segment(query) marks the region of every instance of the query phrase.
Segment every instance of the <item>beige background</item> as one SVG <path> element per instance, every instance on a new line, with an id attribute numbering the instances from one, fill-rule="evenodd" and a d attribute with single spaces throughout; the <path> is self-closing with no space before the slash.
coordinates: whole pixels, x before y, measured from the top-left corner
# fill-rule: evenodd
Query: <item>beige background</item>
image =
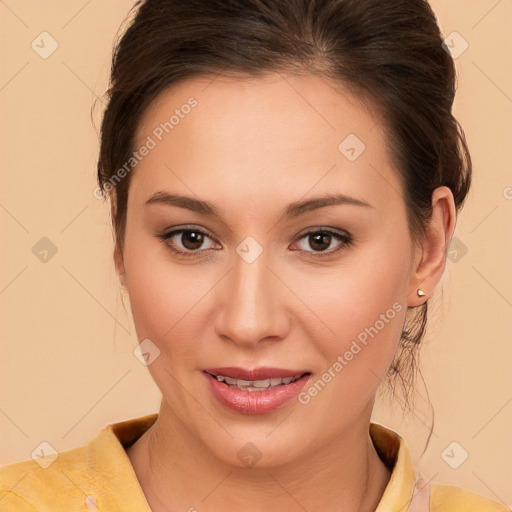
<path id="1" fill-rule="evenodd" d="M 93 197 L 98 136 L 89 116 L 92 102 L 106 90 L 113 36 L 133 1 L 65 0 L 4 0 L 0 2 L 2 66 L 0 70 L 1 150 L 0 220 L 2 231 L 0 282 L 1 326 L 0 465 L 27 459 L 43 439 L 60 452 L 87 442 L 107 423 L 158 411 L 160 395 L 147 370 L 132 354 L 137 344 L 127 299 L 125 311 L 111 258 L 112 243 L 107 206 Z M 510 364 L 512 353 L 511 219 L 512 209 L 512 185 L 510 146 L 512 139 L 512 75 L 510 71 L 512 3 L 508 0 L 434 0 L 433 5 L 445 37 L 456 30 L 470 45 L 456 61 L 460 82 L 454 111 L 465 129 L 474 162 L 474 184 L 465 211 L 460 215 L 455 235 L 458 240 L 442 282 L 433 299 L 429 332 L 422 354 L 422 368 L 436 415 L 434 431 L 426 454 L 419 460 L 429 431 L 430 417 L 420 387 L 417 408 L 402 418 L 399 407 L 391 408 L 387 401 L 378 402 L 373 418 L 404 435 L 425 477 L 462 486 L 512 506 L 510 478 L 512 406 Z M 58 49 L 44 60 L 30 45 L 45 30 L 58 42 Z M 455 440 L 459 445 L 453 455 L 458 458 L 463 447 L 470 455 L 456 470 L 447 465 L 441 454 Z M 51 240 L 58 250 L 43 263 L 31 250 L 43 236 Z M 101 101 L 94 115 L 99 127 Z"/>

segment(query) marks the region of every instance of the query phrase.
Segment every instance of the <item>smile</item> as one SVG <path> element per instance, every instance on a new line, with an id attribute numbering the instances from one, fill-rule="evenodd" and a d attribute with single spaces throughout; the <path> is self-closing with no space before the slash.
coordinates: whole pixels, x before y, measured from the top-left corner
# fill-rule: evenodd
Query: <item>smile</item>
<path id="1" fill-rule="evenodd" d="M 224 367 L 222 368 L 210 368 L 203 371 L 209 389 L 219 404 L 235 412 L 249 415 L 270 413 L 280 408 L 286 404 L 302 390 L 311 376 L 311 372 L 304 370 L 290 370 L 275 368 L 261 368 L 250 370 L 233 367 Z"/>
<path id="2" fill-rule="evenodd" d="M 249 381 L 241 379 L 235 379 L 227 376 L 219 375 L 215 376 L 218 381 L 224 383 L 229 386 L 252 392 L 255 391 L 262 391 L 273 388 L 278 386 L 287 385 L 297 380 L 302 377 L 302 374 L 294 377 L 275 378 L 271 378 L 260 380 Z"/>

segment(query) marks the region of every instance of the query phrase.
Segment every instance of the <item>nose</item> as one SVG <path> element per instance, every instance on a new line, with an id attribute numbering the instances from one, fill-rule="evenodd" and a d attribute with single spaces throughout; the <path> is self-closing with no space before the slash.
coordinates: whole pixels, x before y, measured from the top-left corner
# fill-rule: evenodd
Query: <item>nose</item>
<path id="1" fill-rule="evenodd" d="M 249 262 L 235 254 L 233 267 L 226 277 L 220 291 L 220 305 L 215 321 L 215 331 L 221 338 L 228 339 L 239 345 L 249 347 L 258 345 L 265 341 L 276 341 L 284 338 L 289 328 L 290 322 L 290 313 L 286 301 L 291 299 L 286 294 L 287 289 L 276 275 L 276 271 L 269 267 L 264 252 L 255 261 Z"/>

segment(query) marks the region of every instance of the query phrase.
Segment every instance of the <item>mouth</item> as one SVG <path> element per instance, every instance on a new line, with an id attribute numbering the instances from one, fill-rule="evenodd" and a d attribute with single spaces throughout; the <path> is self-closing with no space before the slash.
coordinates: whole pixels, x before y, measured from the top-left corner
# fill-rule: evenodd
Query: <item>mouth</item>
<path id="1" fill-rule="evenodd" d="M 225 367 L 221 368 L 207 368 L 202 371 L 212 394 L 221 405 L 239 414 L 252 415 L 268 414 L 281 408 L 299 394 L 311 377 L 311 372 L 307 370 L 296 370 L 273 368 L 246 369 L 233 367 Z"/>
<path id="2" fill-rule="evenodd" d="M 262 392 L 289 385 L 305 376 L 310 375 L 312 372 L 301 370 L 294 370 L 274 368 L 260 368 L 252 370 L 231 367 L 227 368 L 206 369 L 204 372 L 221 383 L 229 387 L 251 392 Z"/>

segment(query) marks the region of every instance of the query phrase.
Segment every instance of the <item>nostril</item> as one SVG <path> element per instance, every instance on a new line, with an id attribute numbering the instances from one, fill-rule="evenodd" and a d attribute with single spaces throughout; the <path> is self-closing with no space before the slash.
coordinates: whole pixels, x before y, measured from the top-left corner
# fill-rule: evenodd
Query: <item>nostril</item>
<path id="1" fill-rule="evenodd" d="M 85 503 L 89 511 L 96 512 L 97 510 L 97 501 L 95 497 L 91 495 L 87 495 L 85 499 Z"/>

